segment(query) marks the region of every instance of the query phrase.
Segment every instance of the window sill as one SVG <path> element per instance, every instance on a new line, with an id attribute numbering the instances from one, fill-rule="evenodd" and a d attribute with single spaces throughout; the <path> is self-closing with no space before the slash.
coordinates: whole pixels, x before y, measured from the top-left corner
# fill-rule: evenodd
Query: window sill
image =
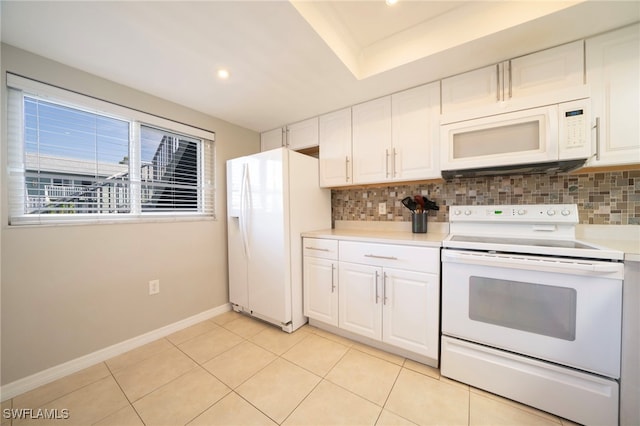
<path id="1" fill-rule="evenodd" d="M 132 215 L 125 214 L 119 215 L 101 215 L 97 214 L 87 215 L 76 214 L 70 215 L 61 214 L 32 217 L 33 216 L 25 216 L 13 217 L 8 225 L 10 228 L 58 226 L 90 225 L 123 224 L 159 223 L 176 222 L 209 221 L 217 221 L 216 216 L 204 215 L 199 213 L 189 214 L 184 214 L 158 213 L 156 214 Z"/>

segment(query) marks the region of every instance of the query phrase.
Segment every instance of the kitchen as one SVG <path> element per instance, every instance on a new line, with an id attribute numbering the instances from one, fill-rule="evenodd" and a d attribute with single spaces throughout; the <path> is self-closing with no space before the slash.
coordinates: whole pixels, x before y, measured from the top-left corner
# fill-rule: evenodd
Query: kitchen
<path id="1" fill-rule="evenodd" d="M 37 238 L 48 242 L 37 246 L 39 257 L 53 254 L 45 248 L 62 239 L 73 241 L 80 247 L 91 245 L 86 238 L 104 241 L 114 238 L 125 246 L 120 252 L 113 246 L 98 248 L 96 254 L 115 267 L 136 257 L 136 252 L 125 247 L 140 247 L 136 239 L 144 240 L 160 258 L 173 259 L 160 266 L 154 259 L 140 259 L 141 265 L 133 270 L 133 278 L 123 271 L 111 276 L 111 280 L 122 280 L 113 291 L 130 295 L 127 285 L 149 280 L 149 270 L 157 270 L 163 285 L 160 297 L 173 297 L 175 303 L 170 305 L 160 299 L 151 302 L 136 295 L 130 297 L 148 312 L 142 320 L 127 305 L 105 292 L 104 297 L 124 312 L 123 318 L 116 319 L 120 329 L 131 327 L 129 334 L 107 328 L 103 340 L 81 328 L 71 327 L 69 339 L 49 328 L 50 336 L 25 342 L 25 336 L 17 336 L 18 331 L 3 333 L 3 347 L 20 342 L 32 348 L 32 353 L 42 352 L 42 345 L 56 346 L 56 338 L 70 344 L 68 353 L 58 349 L 47 358 L 38 356 L 20 361 L 25 376 L 110 345 L 178 321 L 222 303 L 212 305 L 201 300 L 225 300 L 227 289 L 221 286 L 205 291 L 202 287 L 210 287 L 211 275 L 219 282 L 226 281 L 226 255 L 211 255 L 226 252 L 226 242 L 220 244 L 200 238 L 188 239 L 185 234 L 221 235 L 225 233 L 226 224 L 219 222 L 202 225 L 191 223 L 173 225 L 142 224 L 140 232 L 126 225 L 103 227 L 55 227 L 42 231 L 35 229 L 3 229 L 3 325 L 12 320 L 29 324 L 28 329 L 37 336 L 42 335 L 41 326 L 16 311 L 17 306 L 5 306 L 8 297 L 18 297 L 22 300 L 30 300 L 32 296 L 26 290 L 8 287 L 12 281 L 37 283 L 41 279 L 35 271 L 17 271 L 17 265 L 23 265 L 29 249 L 29 243 L 18 243 L 22 239 Z M 336 189 L 332 191 L 333 221 L 379 219 L 402 218 L 406 225 L 411 213 L 398 203 L 406 196 L 422 193 L 437 202 L 442 208 L 429 217 L 428 230 L 433 231 L 437 224 L 447 222 L 447 209 L 441 206 L 477 204 L 505 204 L 576 203 L 580 205 L 580 224 L 633 224 L 637 216 L 629 207 L 607 204 L 605 193 L 614 188 L 616 202 L 635 194 L 633 169 L 568 174 L 473 178 L 456 178 L 450 183 L 437 182 L 408 183 Z M 33 57 L 4 45 L 3 50 L 3 66 L 42 81 L 51 81 L 50 72 L 35 72 L 30 64 L 39 61 L 60 75 L 67 74 L 76 81 L 93 81 L 83 74 Z M 200 127 L 216 129 L 216 141 L 230 138 L 257 141 L 256 137 L 248 131 L 234 129 L 228 124 L 201 117 Z M 245 147 L 221 142 L 217 146 L 217 155 L 222 159 L 245 155 L 259 150 L 255 141 Z M 186 283 L 185 292 L 191 291 L 195 301 L 188 301 L 172 290 L 171 283 L 179 279 L 173 270 L 189 271 L 192 283 Z M 163 242 L 168 238 L 174 239 L 177 252 L 194 253 L 190 260 L 177 259 L 165 251 Z M 107 85 L 109 90 L 101 83 L 92 88 L 87 85 L 82 92 L 103 91 L 98 97 L 110 98 L 105 92 L 113 91 L 128 95 L 122 88 Z M 83 280 L 60 269 L 53 269 L 61 277 L 55 286 L 65 286 L 63 276 L 79 282 Z M 184 122 L 194 123 L 194 117 L 181 110 L 176 118 Z M 97 276 L 96 290 L 115 285 Z M 44 289 L 45 300 L 67 303 Z M 3 371 L 3 375 L 10 382 L 20 377 Z M 219 181 L 223 182 L 224 166 L 218 166 Z M 386 215 L 379 215 L 380 203 L 386 204 Z M 70 327 L 68 322 L 57 323 L 50 327 Z M 63 298 L 77 299 L 65 291 Z M 59 255 L 54 257 L 57 262 L 66 263 Z M 571 200 L 565 199 L 567 192 L 574 194 Z M 290 121 L 283 120 L 273 124 L 278 126 Z M 90 262 L 90 257 L 80 256 L 84 262 Z M 87 342 L 89 346 L 78 345 L 79 340 Z M 44 303 L 45 312 L 53 310 Z M 379 93 L 386 96 L 397 91 Z M 81 295 L 87 290 L 77 287 Z M 331 109 L 318 110 L 319 115 Z M 219 202 L 224 206 L 222 195 Z"/>

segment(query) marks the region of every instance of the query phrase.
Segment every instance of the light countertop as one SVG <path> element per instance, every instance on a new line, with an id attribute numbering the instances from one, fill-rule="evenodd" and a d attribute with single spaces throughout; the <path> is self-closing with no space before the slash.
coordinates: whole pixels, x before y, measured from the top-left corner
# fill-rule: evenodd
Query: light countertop
<path id="1" fill-rule="evenodd" d="M 607 248 L 621 251 L 625 253 L 624 261 L 635 261 L 640 262 L 640 226 L 636 225 L 578 225 L 576 228 L 576 239 Z"/>
<path id="2" fill-rule="evenodd" d="M 449 235 L 449 223 L 433 222 L 428 223 L 427 233 L 411 233 L 411 222 L 336 221 L 335 228 L 302 233 L 303 237 L 335 239 L 346 239 L 357 241 L 379 243 L 411 245 L 431 247 L 440 247 L 443 240 Z M 640 226 L 634 225 L 578 225 L 576 229 L 576 238 L 582 241 L 607 248 L 621 251 L 625 253 L 624 260 L 640 262 Z"/>
<path id="3" fill-rule="evenodd" d="M 302 237 L 307 237 L 333 239 L 346 239 L 365 242 L 394 244 L 411 245 L 427 247 L 440 247 L 443 239 L 447 237 L 449 229 L 448 223 L 428 223 L 427 233 L 411 233 L 411 222 L 382 222 L 336 221 L 335 228 L 302 233 Z"/>

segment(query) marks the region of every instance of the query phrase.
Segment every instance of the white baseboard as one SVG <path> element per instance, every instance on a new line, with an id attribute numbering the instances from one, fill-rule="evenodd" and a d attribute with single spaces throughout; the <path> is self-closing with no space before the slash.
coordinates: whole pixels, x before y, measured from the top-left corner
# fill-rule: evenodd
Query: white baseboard
<path id="1" fill-rule="evenodd" d="M 26 392 L 111 358 L 198 323 L 231 310 L 230 303 L 200 313 L 144 334 L 121 342 L 39 372 L 0 387 L 0 401 L 4 401 Z"/>

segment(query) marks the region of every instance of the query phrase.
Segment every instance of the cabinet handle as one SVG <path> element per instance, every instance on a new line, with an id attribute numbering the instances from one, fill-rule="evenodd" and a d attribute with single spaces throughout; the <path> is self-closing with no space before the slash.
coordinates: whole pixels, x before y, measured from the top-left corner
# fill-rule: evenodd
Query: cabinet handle
<path id="1" fill-rule="evenodd" d="M 398 260 L 397 257 L 389 256 L 382 256 L 371 254 L 365 254 L 364 257 L 375 258 L 379 259 L 394 260 Z"/>
<path id="2" fill-rule="evenodd" d="M 397 166 L 396 161 L 397 153 L 396 148 L 393 148 L 393 164 L 392 162 L 393 168 L 393 176 L 396 177 L 397 177 Z"/>
<path id="3" fill-rule="evenodd" d="M 333 264 L 331 265 L 332 271 L 331 288 L 331 293 L 334 293 L 335 291 L 336 286 L 335 285 L 335 277 L 334 279 L 335 273 L 335 265 Z"/>
<path id="4" fill-rule="evenodd" d="M 306 249 L 319 251 L 328 252 L 331 250 L 324 248 L 319 248 L 307 246 L 304 248 Z"/>
<path id="5" fill-rule="evenodd" d="M 598 162 L 600 159 L 600 117 L 596 117 L 595 122 L 595 126 L 592 128 L 596 130 L 596 152 L 595 157 Z"/>
<path id="6" fill-rule="evenodd" d="M 379 278 L 379 273 L 377 270 L 375 273 L 375 303 L 377 304 L 379 300 L 378 284 Z"/>
<path id="7" fill-rule="evenodd" d="M 497 102 L 500 102 L 501 98 L 500 97 L 500 91 L 501 93 L 500 86 L 500 64 L 496 64 L 496 80 L 497 86 L 496 90 L 497 98 Z"/>
<path id="8" fill-rule="evenodd" d="M 387 148 L 385 151 L 386 156 L 385 161 L 385 174 L 388 179 L 390 173 L 389 172 L 389 151 Z"/>
<path id="9" fill-rule="evenodd" d="M 285 147 L 288 147 L 289 145 L 289 130 L 288 128 L 284 128 L 282 129 L 283 137 L 283 144 L 281 144 Z"/>
<path id="10" fill-rule="evenodd" d="M 350 161 L 348 156 L 346 156 L 345 159 L 345 170 L 346 182 L 348 182 L 350 178 L 349 177 L 349 161 Z"/>
<path id="11" fill-rule="evenodd" d="M 512 64 L 510 59 L 508 62 L 509 85 L 508 83 L 509 96 L 509 99 L 513 98 L 512 97 Z"/>
<path id="12" fill-rule="evenodd" d="M 385 271 L 383 274 L 383 304 L 386 305 L 388 299 L 387 296 L 387 275 Z"/>

